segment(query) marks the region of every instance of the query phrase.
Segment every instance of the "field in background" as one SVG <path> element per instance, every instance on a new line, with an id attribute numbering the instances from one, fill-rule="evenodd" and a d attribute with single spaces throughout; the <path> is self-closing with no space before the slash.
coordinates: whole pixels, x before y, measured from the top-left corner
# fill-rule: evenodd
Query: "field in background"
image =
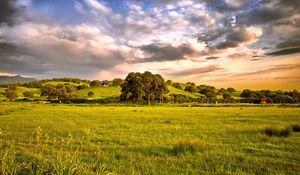
<path id="1" fill-rule="evenodd" d="M 300 123 L 300 108 L 264 107 L 212 107 L 208 108 L 194 107 L 130 107 L 79 105 L 36 104 L 25 103 L 0 103 L 0 172 L 31 174 L 55 173 L 60 174 L 103 174 L 113 173 L 118 174 L 251 174 L 298 174 L 300 170 L 300 132 L 293 132 L 287 137 L 268 136 L 261 132 L 268 127 L 285 127 Z"/>

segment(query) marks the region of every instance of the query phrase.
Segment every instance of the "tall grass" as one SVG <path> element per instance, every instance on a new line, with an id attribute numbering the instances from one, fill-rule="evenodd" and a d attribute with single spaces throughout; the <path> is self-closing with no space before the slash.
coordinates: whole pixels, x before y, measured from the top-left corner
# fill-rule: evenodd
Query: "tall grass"
<path id="1" fill-rule="evenodd" d="M 292 124 L 291 126 L 293 131 L 296 132 L 300 132 L 300 124 Z"/>
<path id="2" fill-rule="evenodd" d="M 265 134 L 271 137 L 273 136 L 280 137 L 287 137 L 291 135 L 292 131 L 291 127 L 284 127 L 286 128 L 278 127 L 268 127 L 264 129 L 263 132 Z"/>
<path id="3" fill-rule="evenodd" d="M 274 135 L 272 137 L 256 132 L 267 126 L 286 126 L 300 122 L 300 108 L 293 108 L 243 107 L 243 109 L 231 107 L 213 107 L 207 108 L 152 106 L 142 107 L 87 105 L 35 104 L 28 105 L 25 110 L 19 109 L 18 103 L 8 103 L 0 106 L 0 110 L 5 109 L 17 109 L 0 117 L 0 174 L 89 174 L 220 174 L 299 174 L 300 154 L 298 137 L 300 133 L 294 133 L 288 137 Z"/>

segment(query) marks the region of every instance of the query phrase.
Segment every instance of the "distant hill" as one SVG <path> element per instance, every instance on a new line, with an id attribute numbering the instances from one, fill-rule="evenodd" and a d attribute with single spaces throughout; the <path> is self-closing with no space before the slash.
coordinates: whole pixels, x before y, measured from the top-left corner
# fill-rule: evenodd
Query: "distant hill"
<path id="1" fill-rule="evenodd" d="M 38 79 L 30 78 L 23 77 L 19 75 L 15 76 L 0 76 L 0 84 L 11 83 L 20 82 L 24 83 L 22 82 L 28 82 L 35 81 Z"/>

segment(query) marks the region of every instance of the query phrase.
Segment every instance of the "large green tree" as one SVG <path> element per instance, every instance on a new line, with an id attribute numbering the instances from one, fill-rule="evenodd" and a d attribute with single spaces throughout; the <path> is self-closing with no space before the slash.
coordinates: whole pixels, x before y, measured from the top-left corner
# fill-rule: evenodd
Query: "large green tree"
<path id="1" fill-rule="evenodd" d="M 147 71 L 142 74 L 140 73 L 129 73 L 121 87 L 122 87 L 121 93 L 121 100 L 128 101 L 136 102 L 139 101 L 144 101 L 148 103 L 149 104 L 154 100 L 162 100 L 163 96 L 168 93 L 168 90 L 165 82 L 162 76 L 157 74 L 151 74 L 153 73 Z"/>
<path id="2" fill-rule="evenodd" d="M 199 93 L 205 95 L 205 96 L 209 101 L 210 102 L 215 102 L 216 100 L 217 94 L 216 89 L 215 87 L 203 85 L 204 86 L 199 87 L 200 90 Z"/>
<path id="3" fill-rule="evenodd" d="M 41 96 L 46 96 L 48 100 L 70 100 L 78 97 L 78 95 L 77 88 L 74 86 L 70 84 L 60 84 L 56 86 L 50 85 L 46 85 L 41 88 Z"/>

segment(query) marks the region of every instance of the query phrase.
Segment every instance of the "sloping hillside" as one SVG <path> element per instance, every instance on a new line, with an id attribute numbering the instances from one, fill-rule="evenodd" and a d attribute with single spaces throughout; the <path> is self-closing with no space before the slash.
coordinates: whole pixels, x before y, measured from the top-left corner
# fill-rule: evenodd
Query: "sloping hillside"
<path id="1" fill-rule="evenodd" d="M 183 90 L 181 90 L 171 86 L 168 86 L 169 92 L 170 90 L 169 94 L 179 94 L 187 96 L 193 98 L 199 98 L 204 97 L 202 94 L 196 93 L 187 92 Z"/>
<path id="2" fill-rule="evenodd" d="M 104 99 L 110 97 L 119 97 L 121 94 L 121 87 L 90 87 L 78 91 L 80 96 L 79 98 L 84 99 Z M 90 92 L 90 91 L 94 92 L 94 96 L 92 97 L 88 97 L 88 92 Z"/>
<path id="3" fill-rule="evenodd" d="M 78 91 L 79 95 L 79 99 L 103 99 L 116 97 L 120 97 L 121 93 L 121 87 L 89 87 L 79 90 Z M 34 98 L 36 99 L 41 98 L 40 95 L 41 92 L 39 88 L 29 88 L 21 86 L 17 86 L 17 89 L 18 99 L 22 99 L 24 98 L 23 93 L 26 91 L 30 91 L 34 93 Z M 184 95 L 188 97 L 195 98 L 199 98 L 204 97 L 204 95 L 197 93 L 192 93 L 181 90 L 171 86 L 168 86 L 169 92 L 170 90 L 169 95 L 172 94 L 179 94 Z M 53 85 L 62 84 L 66 83 L 75 85 L 76 86 L 82 85 L 80 84 L 69 82 L 58 82 L 52 81 L 44 83 L 44 85 L 49 84 Z M 232 97 L 235 99 L 241 99 L 240 94 L 240 92 L 235 92 Z M 93 97 L 88 97 L 88 93 L 91 91 L 95 93 Z M 0 95 L 0 100 L 4 100 L 7 98 L 2 95 Z M 5 91 L 6 88 L 0 88 L 0 94 Z M 217 99 L 223 99 L 222 95 L 218 95 Z"/>

